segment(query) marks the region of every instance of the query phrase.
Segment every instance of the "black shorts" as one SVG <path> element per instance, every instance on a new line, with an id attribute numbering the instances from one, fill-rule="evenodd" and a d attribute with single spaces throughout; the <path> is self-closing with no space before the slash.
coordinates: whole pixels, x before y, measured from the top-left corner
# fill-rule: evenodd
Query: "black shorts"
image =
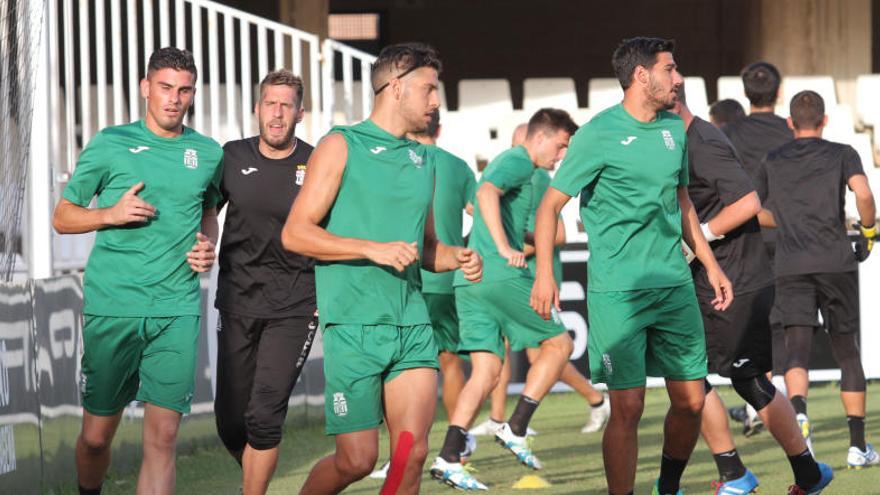
<path id="1" fill-rule="evenodd" d="M 818 314 L 821 312 L 823 322 L 828 331 L 845 334 L 859 332 L 859 296 L 858 271 L 851 272 L 796 275 L 777 277 L 777 293 L 782 311 L 783 323 L 785 327 L 796 326 L 808 326 L 819 327 Z"/>
<path id="2" fill-rule="evenodd" d="M 215 402 L 215 414 L 219 436 L 228 450 L 239 452 L 248 444 L 259 450 L 273 448 L 280 443 L 283 424 L 286 417 L 290 395 L 308 356 L 317 328 L 317 317 L 295 317 L 272 319 L 252 318 L 221 311 L 218 331 L 217 388 Z"/>
<path id="3" fill-rule="evenodd" d="M 736 295 L 730 307 L 725 311 L 716 311 L 709 302 L 710 297 L 700 297 L 700 305 L 706 334 L 708 365 L 709 372 L 730 378 L 751 378 L 771 370 L 773 366 L 773 352 L 770 314 L 774 298 L 774 287 L 771 286 L 758 290 Z"/>

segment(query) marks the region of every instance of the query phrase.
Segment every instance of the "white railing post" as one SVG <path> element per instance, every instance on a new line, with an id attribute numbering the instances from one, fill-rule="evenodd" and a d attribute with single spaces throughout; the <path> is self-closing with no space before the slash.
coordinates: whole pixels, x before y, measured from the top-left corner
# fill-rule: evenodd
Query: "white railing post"
<path id="1" fill-rule="evenodd" d="M 139 119 L 139 106 L 140 102 L 139 93 L 139 85 L 138 38 L 137 9 L 135 0 L 127 0 L 127 26 L 128 48 L 129 106 L 129 121 L 134 121 Z M 122 84 L 121 78 L 118 85 Z"/>
<path id="2" fill-rule="evenodd" d="M 97 116 L 97 130 L 100 130 L 107 126 L 107 93 L 106 88 L 107 73 L 106 42 L 105 36 L 106 30 L 105 8 L 102 0 L 95 2 L 95 19 L 96 27 L 95 31 L 96 47 L 96 58 L 95 62 L 97 79 L 96 84 Z"/>
<path id="3" fill-rule="evenodd" d="M 64 77 L 65 81 L 64 88 L 65 140 L 63 158 L 64 164 L 54 160 L 53 165 L 67 171 L 72 170 L 76 156 L 76 81 L 74 63 L 74 42 L 72 2 L 65 2 L 64 8 L 62 33 L 65 45 L 64 50 Z"/>
<path id="4" fill-rule="evenodd" d="M 160 37 L 159 48 L 162 48 L 170 46 L 170 20 L 168 0 L 159 0 L 159 19 Z"/>
<path id="5" fill-rule="evenodd" d="M 347 122 L 351 123 L 355 120 L 353 100 L 353 63 L 351 54 L 347 52 L 342 52 L 342 59 L 343 85 L 343 107 Z"/>
<path id="6" fill-rule="evenodd" d="M 191 6 L 191 24 L 192 46 L 192 52 L 197 68 L 202 77 L 197 77 L 195 88 L 196 88 L 194 102 L 194 123 L 193 127 L 199 132 L 205 134 L 211 134 L 205 130 L 204 115 L 204 95 L 203 93 L 205 68 L 203 64 L 202 37 L 202 10 L 200 4 L 194 2 L 190 4 Z"/>
<path id="7" fill-rule="evenodd" d="M 89 0 L 79 0 L 79 12 L 80 72 L 81 85 L 80 88 L 80 98 L 81 118 L 80 123 L 82 142 L 85 143 L 91 138 L 91 87 L 90 70 L 91 66 L 90 59 L 90 51 L 89 41 L 90 37 L 89 22 Z M 72 170 L 74 164 L 71 163 L 68 170 Z"/>
<path id="8" fill-rule="evenodd" d="M 210 77 L 209 97 L 210 105 L 210 112 L 211 130 L 210 134 L 214 139 L 219 141 L 225 137 L 221 135 L 220 128 L 220 73 L 218 51 L 218 33 L 217 12 L 210 8 L 206 8 L 208 19 L 208 44 L 209 62 L 208 73 Z"/>
<path id="9" fill-rule="evenodd" d="M 57 65 L 53 63 L 51 44 L 53 39 L 50 35 L 51 25 L 57 26 L 57 22 L 51 21 L 56 17 L 57 5 L 53 0 L 48 2 L 29 2 L 30 9 L 42 9 L 43 24 L 36 56 L 35 86 L 33 96 L 31 131 L 27 180 L 28 216 L 26 223 L 27 227 L 27 247 L 26 258 L 28 265 L 28 277 L 34 279 L 53 276 L 52 259 L 51 208 L 53 179 L 51 174 L 50 151 L 53 147 L 51 128 L 59 124 L 53 122 L 50 115 L 52 108 L 45 95 L 49 94 L 53 70 L 57 71 Z M 17 30 L 26 31 L 28 26 L 19 26 Z"/>
<path id="10" fill-rule="evenodd" d="M 250 22 L 243 18 L 240 21 L 241 45 L 241 90 L 242 112 L 242 136 L 247 136 L 251 133 L 252 125 L 252 96 L 253 88 L 251 72 L 251 51 L 250 47 L 251 33 Z"/>
<path id="11" fill-rule="evenodd" d="M 362 111 L 362 118 L 367 119 L 371 112 L 373 97 L 373 93 L 371 79 L 371 63 L 363 59 L 361 61 L 361 79 Z"/>
<path id="12" fill-rule="evenodd" d="M 332 45 L 332 40 L 328 39 L 323 42 L 321 59 L 322 75 L 321 86 L 322 102 L 323 122 L 322 127 L 325 131 L 331 128 L 333 121 L 334 85 L 334 53 Z"/>
<path id="13" fill-rule="evenodd" d="M 321 69 L 320 54 L 317 36 L 309 44 L 310 84 L 311 106 L 311 116 L 312 122 L 310 139 L 316 146 L 318 138 L 326 132 L 328 128 L 323 126 L 323 111 L 321 107 Z"/>
<path id="14" fill-rule="evenodd" d="M 224 54 L 226 89 L 226 124 L 229 137 L 241 138 L 242 134 L 237 124 L 235 106 L 235 89 L 236 85 L 235 74 L 235 61 L 239 58 L 234 51 L 234 26 L 232 17 L 228 12 L 223 14 L 224 26 Z"/>
<path id="15" fill-rule="evenodd" d="M 122 61 L 122 43 L 114 42 L 111 47 L 112 57 L 112 82 L 113 104 L 113 125 L 120 125 L 124 123 L 123 105 L 124 105 Z M 121 23 L 120 0 L 111 0 L 111 34 L 118 35 L 122 33 Z"/>

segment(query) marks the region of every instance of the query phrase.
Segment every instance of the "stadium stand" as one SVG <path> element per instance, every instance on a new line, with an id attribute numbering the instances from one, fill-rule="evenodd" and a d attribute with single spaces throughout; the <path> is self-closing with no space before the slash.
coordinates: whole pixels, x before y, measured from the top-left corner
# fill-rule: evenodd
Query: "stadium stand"
<path id="1" fill-rule="evenodd" d="M 620 102 L 623 96 L 623 92 L 616 78 L 591 78 L 588 83 L 589 107 L 595 114 Z"/>
<path id="2" fill-rule="evenodd" d="M 524 80 L 524 92 L 523 109 L 528 113 L 532 113 L 541 108 L 548 107 L 560 108 L 572 113 L 578 109 L 578 105 L 574 79 L 568 78 L 530 78 Z"/>

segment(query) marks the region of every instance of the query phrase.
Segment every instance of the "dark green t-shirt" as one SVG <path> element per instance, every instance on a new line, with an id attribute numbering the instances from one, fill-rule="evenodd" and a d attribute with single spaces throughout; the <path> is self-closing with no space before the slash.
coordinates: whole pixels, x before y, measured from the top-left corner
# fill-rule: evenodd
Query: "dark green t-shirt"
<path id="1" fill-rule="evenodd" d="M 463 212 L 468 202 L 473 203 L 476 182 L 474 173 L 465 161 L 436 146 L 429 146 L 430 155 L 435 165 L 435 184 L 433 204 L 434 226 L 438 239 L 446 245 L 455 246 L 463 246 Z M 454 272 L 433 273 L 422 269 L 422 293 L 453 294 L 453 286 Z"/>
<path id="2" fill-rule="evenodd" d="M 503 152 L 490 163 L 484 171 L 479 184 L 489 182 L 503 191 L 500 201 L 500 211 L 503 228 L 509 244 L 515 250 L 522 251 L 528 219 L 532 206 L 532 177 L 535 168 L 524 147 L 518 146 Z M 474 205 L 474 219 L 468 246 L 479 253 L 483 259 L 483 281 L 492 282 L 520 277 L 532 277 L 528 268 L 518 268 L 509 266 L 507 260 L 500 255 L 486 225 L 479 208 L 479 199 Z M 455 276 L 455 286 L 462 286 L 470 284 L 459 270 Z"/>
<path id="3" fill-rule="evenodd" d="M 542 200 L 544 194 L 550 186 L 551 178 L 548 171 L 539 167 L 535 169 L 532 177 L 533 195 L 533 202 L 527 225 L 527 232 L 535 232 L 536 214 Z M 559 284 L 563 281 L 563 271 L 560 256 L 561 246 L 554 246 L 553 257 L 553 270 L 555 281 Z M 527 260 L 529 268 L 534 276 L 536 270 L 536 260 L 535 256 L 529 256 Z"/>
<path id="4" fill-rule="evenodd" d="M 187 263 L 186 254 L 195 243 L 204 208 L 214 208 L 220 199 L 219 185 L 222 174 L 222 149 L 215 141 L 186 127 L 180 137 L 162 138 L 149 131 L 142 120 L 130 124 L 105 128 L 90 141 L 79 157 L 75 171 L 62 196 L 76 205 L 87 207 L 96 194 L 98 208 L 112 207 L 128 189 L 140 181 L 145 183 L 138 196 L 158 209 L 156 216 L 144 224 L 131 224 L 99 230 L 84 274 L 84 314 L 123 317 L 163 317 L 201 314 L 199 277 Z"/>
<path id="5" fill-rule="evenodd" d="M 552 187 L 570 196 L 580 195 L 580 214 L 588 236 L 590 256 L 588 266 L 588 290 L 592 292 L 622 291 L 680 286 L 691 282 L 691 275 L 681 249 L 681 213 L 677 198 L 677 188 L 688 185 L 688 167 L 685 131 L 683 121 L 672 113 L 660 111 L 654 121 L 645 123 L 636 120 L 619 104 L 598 114 L 572 137 L 565 159 L 551 182 Z"/>
<path id="6" fill-rule="evenodd" d="M 368 120 L 355 125 L 334 127 L 329 133 L 340 133 L 347 142 L 347 161 L 335 201 L 320 225 L 336 236 L 383 242 L 399 241 L 418 244 L 418 252 L 422 253 L 425 226 L 434 191 L 434 167 L 426 146 L 414 141 L 394 136 Z M 343 324 L 412 326 L 431 323 L 422 297 L 419 263 L 412 264 L 402 273 L 389 266 L 381 266 L 365 259 L 348 261 L 317 261 L 315 270 L 318 308 L 323 325 Z"/>

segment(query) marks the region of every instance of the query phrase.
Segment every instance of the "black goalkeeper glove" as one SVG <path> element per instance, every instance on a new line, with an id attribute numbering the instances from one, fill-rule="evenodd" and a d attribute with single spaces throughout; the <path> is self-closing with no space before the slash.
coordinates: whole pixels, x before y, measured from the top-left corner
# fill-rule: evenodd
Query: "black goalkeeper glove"
<path id="1" fill-rule="evenodd" d="M 855 256 L 858 262 L 864 262 L 868 257 L 873 247 L 875 238 L 877 234 L 877 228 L 876 224 L 869 227 L 862 226 L 861 224 L 855 224 L 854 227 L 861 233 L 855 244 Z"/>

